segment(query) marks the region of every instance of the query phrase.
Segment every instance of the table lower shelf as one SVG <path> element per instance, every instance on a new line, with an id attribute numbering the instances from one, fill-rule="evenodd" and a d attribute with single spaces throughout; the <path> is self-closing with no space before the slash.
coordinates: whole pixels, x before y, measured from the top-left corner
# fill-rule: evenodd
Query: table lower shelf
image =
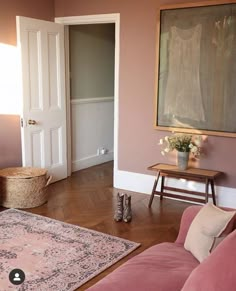
<path id="1" fill-rule="evenodd" d="M 188 201 L 200 203 L 204 204 L 205 202 L 205 193 L 200 192 L 199 191 L 197 195 L 195 191 L 195 193 L 190 193 L 193 195 L 201 196 L 203 198 L 192 197 L 194 196 L 181 195 L 173 193 L 165 192 L 155 191 L 154 195 L 159 195 L 161 200 L 162 200 L 163 197 L 165 197 L 177 199 Z M 212 198 L 212 194 L 208 194 L 208 197 L 211 198 Z M 182 189 L 184 190 L 180 192 L 186 193 L 187 190 Z M 174 191 L 170 189 L 168 189 L 171 191 Z M 173 188 L 171 187 L 166 187 L 169 188 Z M 176 189 L 175 187 L 174 189 Z"/>

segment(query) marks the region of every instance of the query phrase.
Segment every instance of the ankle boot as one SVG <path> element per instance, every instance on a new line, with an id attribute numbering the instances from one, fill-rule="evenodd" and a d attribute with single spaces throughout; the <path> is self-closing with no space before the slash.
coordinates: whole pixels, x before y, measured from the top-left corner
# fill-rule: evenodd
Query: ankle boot
<path id="1" fill-rule="evenodd" d="M 126 222 L 130 222 L 132 219 L 131 201 L 131 196 L 126 194 L 125 193 L 124 202 L 124 208 L 123 221 Z"/>
<path id="2" fill-rule="evenodd" d="M 123 208 L 124 194 L 117 193 L 117 204 L 115 213 L 114 218 L 115 222 L 116 220 L 117 222 L 122 220 L 123 216 Z"/>

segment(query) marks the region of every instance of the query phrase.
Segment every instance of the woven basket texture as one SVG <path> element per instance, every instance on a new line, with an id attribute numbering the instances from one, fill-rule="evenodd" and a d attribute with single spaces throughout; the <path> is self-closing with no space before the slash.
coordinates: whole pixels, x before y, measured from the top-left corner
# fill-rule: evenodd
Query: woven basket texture
<path id="1" fill-rule="evenodd" d="M 47 185 L 47 169 L 36 168 L 22 167 L 20 168 L 9 168 L 0 170 L 0 189 L 1 197 L 0 202 L 2 206 L 9 208 L 31 208 L 39 206 L 43 204 L 47 201 L 46 185 Z"/>

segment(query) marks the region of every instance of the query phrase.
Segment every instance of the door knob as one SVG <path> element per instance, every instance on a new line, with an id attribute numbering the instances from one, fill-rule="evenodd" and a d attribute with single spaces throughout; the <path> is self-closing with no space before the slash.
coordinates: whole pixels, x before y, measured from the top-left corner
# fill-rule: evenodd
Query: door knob
<path id="1" fill-rule="evenodd" d="M 28 122 L 29 125 L 35 125 L 36 123 L 36 121 L 34 120 L 29 119 Z"/>

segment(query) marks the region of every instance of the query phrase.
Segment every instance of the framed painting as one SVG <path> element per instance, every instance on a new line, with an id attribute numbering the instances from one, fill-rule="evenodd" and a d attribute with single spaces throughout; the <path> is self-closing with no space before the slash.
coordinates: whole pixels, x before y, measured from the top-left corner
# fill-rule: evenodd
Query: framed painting
<path id="1" fill-rule="evenodd" d="M 236 136 L 236 3 L 218 4 L 203 6 L 198 3 L 198 6 L 184 7 L 182 5 L 178 7 L 164 7 L 160 9 L 160 25 L 158 31 L 159 38 L 158 51 L 158 63 L 157 68 L 158 74 L 155 125 L 156 129 L 184 132 L 196 132 L 211 135 L 232 136 Z"/>

